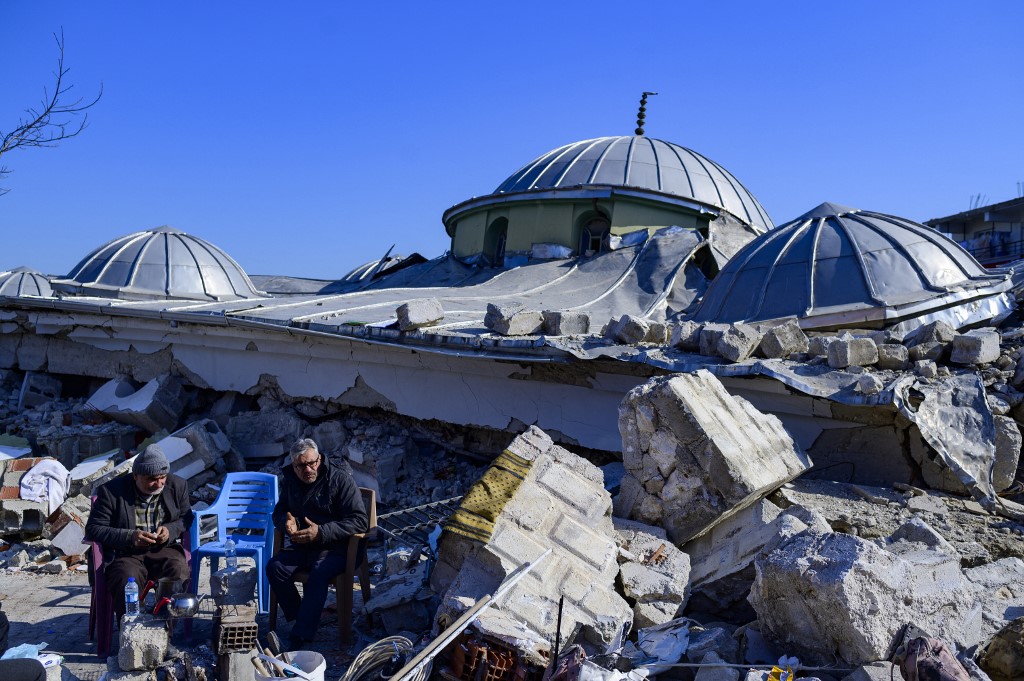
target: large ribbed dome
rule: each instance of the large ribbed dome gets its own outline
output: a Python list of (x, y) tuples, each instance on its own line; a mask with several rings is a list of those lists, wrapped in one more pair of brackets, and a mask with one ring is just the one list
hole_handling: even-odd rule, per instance
[(826, 203), (754, 240), (738, 252), (717, 275), (693, 317), (695, 321), (731, 323), (797, 316), (806, 329), (881, 320), (890, 321), (913, 314), (917, 316), (969, 301), (1002, 293), (1008, 287), (1007, 277), (984, 270), (962, 247), (926, 226), (898, 217)]
[(713, 161), (689, 149), (667, 142), (642, 136), (616, 136), (580, 141), (554, 149), (526, 165), (507, 179), (495, 190), (495, 194), (558, 189), (581, 186), (617, 186), (643, 189), (692, 200), (724, 210), (760, 231), (771, 230), (773, 223), (761, 205), (731, 173)]
[(52, 289), (48, 279), (38, 271), (25, 267), (20, 267), (7, 271), (0, 271), (0, 296), (27, 296), (48, 297), (52, 296)]
[(227, 300), (262, 297), (238, 264), (222, 250), (203, 240), (168, 226), (127, 235), (113, 240), (93, 251), (76, 266), (62, 283), (79, 285), (84, 291), (126, 297), (160, 297), (205, 300)]

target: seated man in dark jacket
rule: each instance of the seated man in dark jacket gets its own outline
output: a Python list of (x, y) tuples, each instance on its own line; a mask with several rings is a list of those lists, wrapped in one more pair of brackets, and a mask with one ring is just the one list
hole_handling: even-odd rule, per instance
[(135, 459), (132, 475), (119, 477), (99, 487), (85, 530), (85, 540), (99, 543), (103, 546), (104, 565), (96, 568), (104, 571), (116, 615), (119, 619), (125, 612), (124, 590), (129, 578), (134, 577), (141, 591), (148, 580), (167, 578), (183, 582), (189, 578), (189, 567), (179, 540), (193, 520), (186, 480), (169, 473), (169, 461), (157, 444), (148, 447)]
[[(359, 489), (345, 466), (321, 455), (315, 442), (310, 439), (300, 439), (291, 448), (289, 463), (284, 469), (284, 481), (278, 504), (273, 513), (274, 525), (288, 536), (285, 547), (268, 562), (267, 571), (269, 582), (288, 621), (295, 621), (289, 643), (293, 650), (314, 638), (329, 587), (336, 576), (345, 570), (349, 536), (368, 530), (368, 520)], [(301, 599), (291, 576), (298, 568), (309, 573)]]

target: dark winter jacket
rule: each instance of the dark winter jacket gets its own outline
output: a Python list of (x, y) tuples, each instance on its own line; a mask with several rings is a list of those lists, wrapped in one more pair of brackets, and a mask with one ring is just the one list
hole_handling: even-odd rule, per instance
[[(136, 485), (133, 475), (125, 475), (104, 484), (98, 488), (85, 530), (85, 540), (100, 543), (104, 549), (104, 568), (116, 555), (142, 555), (150, 549), (132, 546), (131, 536), (136, 527), (135, 513)], [(169, 544), (177, 543), (187, 528), (191, 526), (193, 517), (186, 480), (176, 475), (168, 475), (160, 497), (164, 513), (163, 524), (169, 530)]]
[(319, 533), (315, 542), (308, 544), (297, 544), (294, 548), (326, 549), (345, 548), (348, 536), (367, 531), (368, 520), (359, 489), (343, 462), (322, 455), (317, 478), (311, 485), (300, 480), (293, 468), (290, 461), (283, 466), (284, 479), (280, 496), (273, 513), (273, 522), (278, 529), (284, 531), (288, 512), (292, 514), (300, 529), (306, 527), (304, 517), (319, 525)]

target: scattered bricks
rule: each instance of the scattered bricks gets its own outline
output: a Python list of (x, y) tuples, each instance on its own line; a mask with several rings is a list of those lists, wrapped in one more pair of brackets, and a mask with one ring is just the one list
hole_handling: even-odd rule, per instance
[(17, 499), (0, 500), (0, 534), (17, 533), (28, 535), (40, 535), (48, 513), (47, 503)]
[(860, 376), (858, 380), (858, 386), (862, 394), (870, 396), (878, 394), (884, 387), (883, 381), (876, 376), (869, 373), (865, 373)]
[(943, 355), (947, 345), (942, 343), (929, 341), (918, 344), (910, 348), (909, 353), (909, 357), (910, 361), (915, 362), (926, 360), (938, 361)]
[(544, 311), (542, 315), (544, 322), (544, 332), (549, 335), (559, 336), (564, 335), (584, 335), (590, 332), (591, 319), (589, 313), (578, 311)]
[(877, 365), (880, 369), (903, 371), (909, 364), (909, 352), (907, 348), (900, 344), (882, 344), (878, 346), (878, 353), (879, 357)]
[(211, 592), (218, 606), (234, 605), (239, 606), (247, 604), (255, 598), (257, 583), (257, 571), (253, 565), (241, 565), (235, 570), (222, 569), (211, 574)]
[(60, 397), (62, 389), (62, 382), (49, 375), (30, 371), (25, 373), (19, 397), (19, 410), (37, 407)]
[(118, 657), (118, 664), (123, 671), (138, 671), (156, 668), (165, 659), (169, 644), (169, 633), (165, 621), (156, 619), (147, 614), (140, 614), (137, 619), (122, 624)]
[(689, 352), (697, 352), (700, 348), (700, 339), (702, 326), (695, 322), (689, 321), (685, 321), (671, 326), (670, 344), (674, 347)]
[(837, 369), (852, 366), (863, 366), (875, 364), (879, 358), (877, 348), (872, 340), (868, 338), (861, 338), (845, 337), (839, 339), (828, 346), (828, 363), (831, 368)]
[(813, 356), (828, 356), (829, 348), (833, 343), (839, 340), (837, 336), (831, 335), (824, 335), (822, 336), (813, 336), (808, 338), (808, 353)]
[(716, 350), (718, 355), (732, 362), (738, 362), (746, 360), (761, 343), (761, 335), (754, 326), (743, 324), (733, 324), (723, 334), (716, 345)]
[(989, 329), (975, 329), (964, 334), (956, 335), (952, 341), (952, 352), (950, 361), (956, 364), (984, 364), (996, 361), (1000, 355), (1000, 337), (997, 331)]
[(443, 319), (444, 312), (440, 301), (436, 297), (411, 301), (403, 304), (396, 309), (399, 330), (408, 331), (434, 325)]
[(126, 378), (117, 378), (107, 382), (89, 399), (89, 405), (118, 422), (137, 426), (151, 434), (170, 429), (177, 425), (178, 419), (185, 405), (186, 397), (180, 381), (169, 374), (164, 374), (151, 380), (140, 388), (136, 388), (136, 384)]
[(700, 329), (699, 346), (699, 353), (704, 356), (711, 357), (717, 356), (717, 347), (720, 339), (730, 327), (726, 324), (706, 324)]
[(809, 351), (809, 341), (796, 319), (791, 319), (766, 331), (759, 346), (760, 353), (767, 358), (781, 358), (788, 357), (794, 353), (804, 353)]
[(926, 378), (936, 378), (938, 374), (938, 368), (934, 361), (930, 360), (920, 360), (914, 362), (915, 372), (919, 375)]
[(915, 332), (909, 335), (905, 340), (905, 344), (909, 346), (916, 346), (925, 343), (931, 343), (936, 342), (941, 344), (945, 344), (951, 342), (956, 334), (956, 330), (945, 321), (938, 320), (922, 326)]
[(612, 331), (614, 337), (618, 342), (631, 345), (645, 341), (650, 330), (650, 324), (642, 318), (627, 314), (620, 318)]

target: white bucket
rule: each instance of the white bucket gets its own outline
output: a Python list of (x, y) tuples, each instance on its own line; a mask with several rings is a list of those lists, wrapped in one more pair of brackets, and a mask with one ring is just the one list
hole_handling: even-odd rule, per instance
[[(314, 651), (294, 651), (278, 657), (283, 661), (305, 672), (312, 681), (325, 681), (326, 661), (321, 654)], [(254, 672), (255, 681), (303, 681), (299, 677), (271, 676), (265, 676), (256, 671)], [(263, 661), (264, 665), (270, 668), (271, 673), (283, 673), (279, 667), (274, 667), (271, 662)]]

